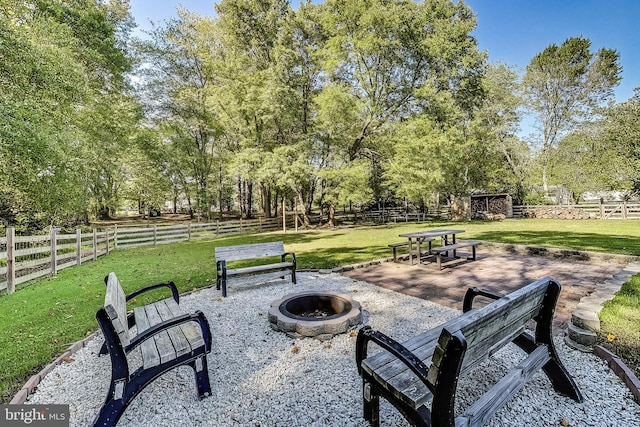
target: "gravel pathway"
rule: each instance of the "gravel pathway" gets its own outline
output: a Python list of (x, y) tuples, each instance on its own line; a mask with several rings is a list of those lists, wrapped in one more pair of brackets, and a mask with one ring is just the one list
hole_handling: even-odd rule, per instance
[[(134, 400), (120, 421), (119, 426), (245, 426), (250, 427), (283, 426), (367, 426), (361, 415), (361, 382), (355, 367), (355, 334), (342, 334), (325, 343), (315, 339), (293, 339), (271, 329), (266, 318), (271, 301), (298, 291), (321, 290), (348, 293), (363, 305), (364, 322), (400, 340), (437, 325), (457, 315), (458, 311), (336, 274), (299, 273), (297, 286), (283, 281), (229, 290), (228, 298), (222, 299), (214, 288), (201, 290), (181, 298), (181, 304), (187, 311), (202, 310), (210, 321), (214, 341), (209, 366), (213, 396), (197, 400), (192, 369), (181, 367), (157, 379)], [(557, 345), (560, 355), (585, 397), (582, 405), (554, 393), (545, 375), (539, 374), (489, 421), (488, 426), (640, 426), (640, 406), (633, 401), (630, 392), (598, 357), (568, 348), (559, 337)], [(103, 340), (100, 335), (72, 356), (73, 361), (59, 366), (46, 376), (26, 403), (70, 404), (72, 426), (90, 426), (108, 390), (110, 363), (108, 356), (96, 357)], [(477, 397), (521, 357), (522, 353), (514, 346), (507, 346), (482, 367), (460, 382), (459, 403), (460, 409)], [(382, 426), (404, 426), (409, 424), (388, 404), (381, 399)]]

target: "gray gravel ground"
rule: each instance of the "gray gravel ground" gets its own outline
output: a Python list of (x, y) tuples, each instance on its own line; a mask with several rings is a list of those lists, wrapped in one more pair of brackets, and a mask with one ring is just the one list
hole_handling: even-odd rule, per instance
[[(361, 415), (361, 383), (355, 367), (355, 334), (342, 334), (327, 342), (311, 339), (293, 339), (271, 329), (267, 319), (267, 311), (272, 301), (297, 291), (320, 290), (348, 293), (363, 305), (364, 322), (400, 340), (406, 339), (416, 332), (431, 328), (459, 314), (451, 309), (334, 274), (299, 273), (297, 285), (282, 281), (259, 285), (232, 286), (226, 299), (212, 287), (181, 298), (181, 304), (187, 311), (202, 310), (210, 321), (215, 345), (208, 359), (213, 396), (197, 400), (192, 369), (184, 366), (162, 376), (146, 388), (132, 403), (120, 421), (119, 426), (245, 426), (250, 427), (283, 426), (367, 426)], [(582, 405), (555, 393), (544, 375), (539, 374), (489, 421), (489, 426), (640, 426), (640, 406), (633, 401), (631, 393), (598, 357), (573, 350), (557, 339), (559, 354), (586, 398)], [(103, 340), (99, 334), (89, 345), (73, 355), (74, 362), (62, 364), (47, 376), (26, 403), (70, 404), (72, 426), (90, 426), (106, 394), (110, 373), (109, 356), (96, 357)], [(458, 405), (461, 409), (474, 400), (523, 355), (519, 350), (509, 345), (459, 384)], [(381, 400), (382, 426), (404, 426), (409, 424), (388, 404)]]

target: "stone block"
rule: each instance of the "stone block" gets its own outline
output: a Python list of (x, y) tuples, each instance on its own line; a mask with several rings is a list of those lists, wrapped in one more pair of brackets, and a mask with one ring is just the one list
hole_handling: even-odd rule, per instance
[(567, 330), (569, 338), (573, 341), (581, 345), (591, 347), (596, 344), (597, 340), (597, 335), (595, 332), (584, 329), (570, 323), (569, 324)]
[(594, 311), (576, 309), (572, 312), (572, 316), (571, 323), (580, 328), (595, 332), (600, 331), (600, 321), (598, 316)]

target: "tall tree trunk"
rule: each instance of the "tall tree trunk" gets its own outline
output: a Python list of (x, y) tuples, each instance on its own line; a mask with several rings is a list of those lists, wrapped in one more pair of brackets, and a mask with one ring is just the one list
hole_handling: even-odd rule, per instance
[(239, 176), (237, 179), (237, 188), (238, 206), (240, 213), (240, 217), (242, 218), (244, 214), (244, 204), (243, 187), (242, 180)]
[(247, 191), (246, 198), (247, 202), (246, 213), (246, 218), (251, 220), (252, 216), (252, 207), (253, 201), (252, 197), (253, 189), (253, 183), (254, 182), (251, 181), (247, 182)]
[(335, 204), (333, 200), (329, 203), (328, 214), (328, 224), (331, 228), (335, 226), (335, 211), (336, 213)]
[(302, 212), (303, 218), (303, 225), (305, 228), (309, 228), (310, 224), (310, 222), (308, 214), (304, 197), (302, 193), (298, 192), (296, 192), (296, 197), (298, 197), (298, 199), (299, 205), (303, 207)]

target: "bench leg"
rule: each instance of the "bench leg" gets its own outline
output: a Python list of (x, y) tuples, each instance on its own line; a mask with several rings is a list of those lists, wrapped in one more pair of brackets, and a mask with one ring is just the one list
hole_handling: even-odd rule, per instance
[(441, 252), (437, 252), (436, 256), (437, 264), (437, 269), (440, 270), (441, 270)]
[(202, 356), (190, 364), (194, 370), (197, 390), (199, 398), (203, 398), (211, 395), (211, 390), (209, 377), (208, 372), (208, 366), (207, 362), (206, 355)]
[(295, 268), (294, 267), (291, 271), (291, 273), (292, 283), (295, 284), (297, 283), (296, 274)]
[(393, 261), (396, 262), (397, 260), (397, 253), (396, 249), (398, 248), (394, 247), (392, 248), (393, 252)]
[(379, 397), (372, 386), (367, 381), (363, 381), (363, 415), (365, 419), (370, 423), (372, 427), (379, 427)]
[(476, 259), (476, 247), (474, 244), (472, 247), (472, 260), (475, 261)]

